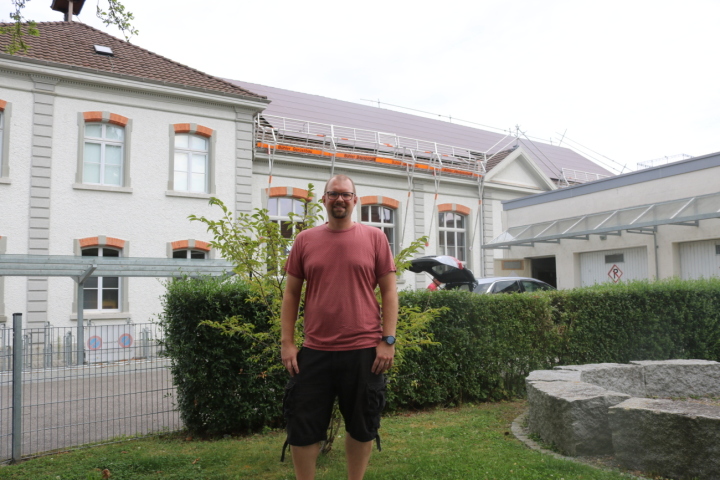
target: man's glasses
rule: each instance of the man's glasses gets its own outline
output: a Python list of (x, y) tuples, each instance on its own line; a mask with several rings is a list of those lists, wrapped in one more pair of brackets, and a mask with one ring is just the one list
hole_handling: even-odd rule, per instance
[(343, 200), (351, 200), (355, 194), (356, 193), (350, 192), (340, 192), (328, 191), (327, 193), (326, 191), (326, 196), (331, 200), (336, 200), (337, 198), (341, 196)]

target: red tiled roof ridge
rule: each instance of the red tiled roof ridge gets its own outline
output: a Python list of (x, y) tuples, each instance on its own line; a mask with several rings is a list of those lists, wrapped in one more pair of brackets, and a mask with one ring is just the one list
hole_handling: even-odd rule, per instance
[[(242, 95), (260, 99), (267, 100), (266, 96), (259, 95), (232, 83), (222, 78), (211, 75), (151, 51), (86, 24), (79, 21), (68, 22), (62, 21), (57, 21), (53, 22), (36, 22), (41, 36), (43, 27), (52, 26), (82, 27), (92, 32), (97, 33), (122, 44), (141, 51), (151, 56), (200, 75), (213, 82), (218, 82)], [(45, 60), (27, 53), (32, 53), (32, 44), (28, 52), (15, 54), (14, 56), (35, 59)], [(134, 74), (128, 74), (123, 74), (140, 78), (146, 78), (151, 80), (168, 82), (160, 78), (144, 77)], [(54, 63), (77, 66), (85, 68), (89, 68), (82, 65), (72, 64), (59, 61), (51, 61)], [(14, 25), (13, 23), (0, 22), (0, 26), (9, 26)], [(192, 87), (198, 87), (193, 85), (189, 85), (180, 81), (175, 81), (175, 83)], [(222, 92), (223, 90), (215, 89), (208, 87), (203, 87), (208, 90), (214, 90)], [(33, 37), (26, 37), (27, 43), (31, 42)], [(118, 72), (108, 71), (111, 73), (120, 73)]]

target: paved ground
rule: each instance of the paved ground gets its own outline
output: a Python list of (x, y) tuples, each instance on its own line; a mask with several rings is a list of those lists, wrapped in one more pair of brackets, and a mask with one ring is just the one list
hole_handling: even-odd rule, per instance
[[(173, 408), (175, 390), (166, 360), (147, 361), (143, 360), (106, 365), (67, 368), (39, 369), (24, 372), (23, 393), (23, 434), (22, 451), (24, 455), (66, 448), (87, 443), (101, 442), (125, 435), (130, 436), (157, 432), (178, 430), (181, 426), (179, 415)], [(0, 376), (0, 462), (11, 458), (11, 421), (12, 379), (11, 372), (2, 372)]]

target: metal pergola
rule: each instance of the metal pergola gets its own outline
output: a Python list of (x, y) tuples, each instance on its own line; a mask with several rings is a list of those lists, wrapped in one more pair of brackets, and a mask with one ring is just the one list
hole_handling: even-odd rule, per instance
[(84, 364), (84, 321), (83, 316), (84, 294), (84, 282), (91, 277), (136, 277), (177, 278), (210, 276), (215, 277), (233, 275), (233, 265), (225, 260), (112, 257), (2, 254), (0, 258), (0, 276), (43, 277), (70, 277), (78, 284), (77, 295), (77, 307), (78, 364)]

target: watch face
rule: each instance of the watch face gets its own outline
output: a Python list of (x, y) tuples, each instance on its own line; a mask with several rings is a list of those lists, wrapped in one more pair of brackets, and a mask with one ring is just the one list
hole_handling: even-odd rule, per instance
[(383, 337), (383, 339), (388, 345), (392, 345), (394, 344), (396, 340), (394, 336), (387, 336)]

